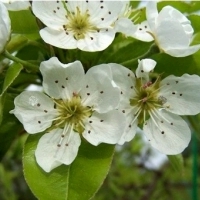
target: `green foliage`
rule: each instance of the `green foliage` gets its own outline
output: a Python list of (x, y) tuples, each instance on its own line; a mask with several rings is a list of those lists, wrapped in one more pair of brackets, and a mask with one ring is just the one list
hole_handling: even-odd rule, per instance
[(17, 63), (15, 63), (11, 65), (7, 71), (6, 75), (4, 80), (3, 89), (1, 93), (2, 96), (8, 88), (10, 86), (20, 73), (23, 68), (21, 64)]
[(1, 160), (9, 148), (17, 134), (22, 130), (22, 126), (20, 125), (15, 117), (8, 112), (13, 109), (13, 104), (14, 98), (7, 94), (5, 96), (6, 101), (5, 99), (4, 103), (3, 116), (2, 122), (0, 126), (0, 162)]
[(189, 15), (188, 18), (191, 22), (192, 26), (194, 29), (194, 33), (200, 32), (200, 27), (199, 26), (200, 20), (200, 16), (199, 15), (191, 14), (193, 15)]
[(21, 11), (11, 11), (10, 10), (9, 15), (11, 19), (11, 24), (13, 33), (22, 34), (34, 34), (32, 33), (38, 34), (39, 29), (36, 22), (36, 18), (34, 16), (31, 12), (30, 10), (23, 10)]
[(32, 191), (36, 197), (42, 200), (47, 200), (45, 199), (53, 200), (57, 199), (64, 200), (75, 200), (79, 199), (86, 200), (91, 198), (95, 194), (97, 190), (100, 186), (108, 173), (112, 159), (114, 150), (114, 146), (110, 145), (103, 144), (95, 147), (84, 141), (83, 140), (79, 150), (79, 153), (74, 162), (69, 166), (63, 165), (55, 169), (51, 173), (46, 173), (40, 168), (36, 162), (34, 152), (41, 134), (37, 134), (29, 137), (25, 145), (23, 159), (24, 168), (24, 172), (25, 178)]
[(167, 75), (173, 74), (177, 76), (180, 76), (184, 74), (184, 73), (193, 74), (200, 74), (200, 62), (199, 57), (200, 53), (198, 51), (196, 54), (189, 56), (181, 58), (175, 58), (163, 53), (156, 54), (150, 57), (153, 59), (157, 61), (156, 70), (157, 73), (163, 73), (164, 76), (169, 76)]

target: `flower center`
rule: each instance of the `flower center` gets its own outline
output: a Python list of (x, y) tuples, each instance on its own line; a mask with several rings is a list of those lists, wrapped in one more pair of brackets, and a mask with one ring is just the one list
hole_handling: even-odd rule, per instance
[(68, 31), (71, 32), (76, 40), (83, 39), (84, 39), (86, 34), (89, 32), (91, 32), (97, 30), (97, 28), (93, 25), (90, 22), (90, 16), (87, 10), (86, 11), (85, 13), (81, 13), (81, 12), (78, 6), (76, 9), (76, 12), (69, 12), (68, 10), (68, 15), (67, 13), (66, 17), (68, 20), (67, 24), (63, 26), (65, 31), (66, 31), (66, 34), (68, 34)]
[(159, 97), (159, 84), (160, 82), (159, 77), (154, 83), (150, 82), (148, 82), (144, 84), (143, 83), (141, 79), (136, 79), (136, 96), (132, 99), (130, 99), (130, 105), (137, 108), (137, 113), (134, 114), (138, 117), (139, 123), (146, 121), (146, 117), (150, 117), (147, 115), (153, 110), (157, 108), (162, 108), (162, 105), (165, 103), (163, 98)]
[(75, 94), (74, 95), (71, 100), (65, 100), (67, 101), (59, 100), (54, 100), (56, 107), (57, 110), (59, 114), (54, 123), (55, 126), (57, 127), (64, 128), (66, 124), (73, 126), (74, 131), (75, 131), (81, 134), (84, 130), (84, 120), (92, 115), (92, 108), (83, 106), (81, 102), (81, 99), (79, 95)]

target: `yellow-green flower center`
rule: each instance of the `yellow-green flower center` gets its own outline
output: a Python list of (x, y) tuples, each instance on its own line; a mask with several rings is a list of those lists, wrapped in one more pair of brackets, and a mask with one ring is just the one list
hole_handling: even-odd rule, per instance
[(79, 95), (75, 94), (70, 100), (62, 101), (64, 100), (54, 100), (56, 107), (56, 108), (58, 112), (58, 116), (54, 124), (57, 127), (63, 128), (67, 124), (73, 126), (74, 131), (81, 133), (84, 131), (84, 120), (92, 115), (92, 108), (83, 106), (81, 102), (81, 99)]
[(89, 11), (87, 11), (83, 13), (80, 10), (78, 6), (76, 9), (76, 12), (69, 12), (68, 10), (68, 15), (67, 13), (66, 17), (68, 20), (67, 24), (63, 25), (64, 29), (66, 32), (67, 35), (69, 33), (67, 32), (72, 32), (74, 37), (77, 40), (86, 38), (85, 37), (85, 36), (88, 32), (92, 32), (98, 29), (90, 22), (90, 16), (88, 12)]
[(164, 100), (159, 96), (159, 88), (160, 80), (158, 79), (154, 82), (156, 83), (148, 82), (144, 84), (141, 79), (136, 79), (136, 96), (135, 94), (134, 98), (130, 99), (130, 105), (137, 108), (137, 113), (134, 114), (137, 116), (138, 116), (139, 123), (141, 123), (145, 121), (148, 116), (149, 113), (153, 110), (157, 108), (161, 108)]

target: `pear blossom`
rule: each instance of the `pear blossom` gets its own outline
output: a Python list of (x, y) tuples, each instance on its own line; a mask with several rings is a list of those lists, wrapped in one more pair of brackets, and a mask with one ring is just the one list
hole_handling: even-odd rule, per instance
[(188, 56), (195, 53), (200, 49), (200, 45), (190, 46), (193, 36), (194, 31), (190, 21), (178, 10), (170, 6), (166, 6), (158, 13), (156, 5), (156, 1), (148, 1), (146, 8), (146, 16), (147, 20), (138, 25), (137, 30), (132, 36), (140, 40), (149, 42), (155, 40), (155, 42), (158, 46), (161, 51), (172, 56), (177, 57), (183, 57)]
[(3, 3), (0, 2), (0, 53), (4, 50), (5, 46), (9, 40), (11, 32), (11, 24), (8, 12), (6, 8)]
[(143, 127), (143, 131), (151, 145), (162, 153), (169, 155), (180, 154), (188, 145), (191, 138), (191, 133), (187, 123), (178, 115), (194, 115), (200, 113), (200, 76), (185, 74), (180, 77), (178, 77), (171, 75), (161, 80), (161, 76), (158, 76), (155, 81), (151, 80), (149, 73), (154, 69), (156, 62), (151, 59), (144, 59), (138, 62), (139, 64), (135, 74), (130, 70), (118, 64), (112, 63), (107, 66), (103, 65), (97, 66), (91, 70), (97, 70), (96, 68), (102, 69), (110, 78), (113, 82), (113, 84), (121, 90), (121, 101), (119, 109), (126, 117), (127, 120), (126, 129), (118, 143), (121, 144), (131, 140), (135, 135), (137, 126)]
[[(15, 98), (14, 102), (15, 106), (14, 110), (11, 111), (19, 120), (23, 125), (25, 129), (28, 133), (33, 134), (44, 131), (45, 133), (40, 139), (35, 152), (36, 160), (39, 165), (44, 171), (49, 172), (53, 169), (62, 164), (68, 165), (71, 164), (77, 155), (79, 147), (81, 143), (81, 137), (85, 138), (90, 143), (95, 146), (101, 143), (116, 144), (125, 130), (125, 118), (120, 112), (116, 110), (118, 106), (120, 98), (120, 94), (118, 89), (112, 85), (109, 78), (98, 72), (98, 70), (93, 70), (93, 72), (85, 74), (82, 64), (78, 61), (67, 64), (62, 64), (55, 56), (49, 60), (42, 62), (40, 68), (43, 78), (43, 87), (46, 94), (38, 91), (25, 91)], [(96, 76), (98, 76), (100, 81), (96, 80)]]
[[(131, 20), (124, 16), (126, 5), (127, 7), (127, 1), (101, 1), (103, 0), (95, 1), (90, 0), (84, 1), (76, 1), (73, 0), (69, 1), (33, 1), (32, 8), (34, 15), (38, 18), (47, 26), (40, 31), (41, 38), (47, 43), (60, 48), (67, 49), (73, 49), (78, 48), (81, 50), (90, 52), (103, 50), (109, 46), (114, 39), (116, 32), (122, 32), (125, 34), (135, 30), (134, 29)], [(121, 21), (117, 22), (120, 17)], [(121, 26), (123, 20), (123, 27)]]

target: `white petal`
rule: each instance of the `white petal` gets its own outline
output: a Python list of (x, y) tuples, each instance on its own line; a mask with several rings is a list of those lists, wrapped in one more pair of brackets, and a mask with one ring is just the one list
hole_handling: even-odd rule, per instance
[(105, 49), (113, 42), (115, 35), (115, 31), (111, 29), (102, 29), (98, 32), (88, 32), (84, 39), (81, 39), (77, 41), (77, 47), (82, 50), (85, 51), (93, 52), (96, 51), (100, 51)]
[(163, 110), (161, 111), (156, 111), (157, 113), (157, 117), (154, 116), (154, 120), (151, 118), (147, 121), (143, 128), (145, 134), (151, 145), (162, 153), (169, 155), (172, 155), (181, 153), (188, 145), (190, 141), (191, 137), (191, 133), (189, 128), (186, 122), (177, 115), (172, 114)]
[(63, 131), (62, 129), (57, 129), (43, 135), (40, 139), (35, 152), (36, 160), (37, 162), (44, 171), (49, 172), (53, 169), (61, 165), (62, 164), (68, 165), (72, 163), (75, 158), (76, 158), (81, 141), (79, 134), (75, 132), (72, 132), (70, 137), (68, 140), (67, 134), (63, 139), (61, 144), (59, 147), (58, 145), (61, 139), (61, 135)]
[(89, 1), (88, 2), (84, 1), (75, 1), (71, 0), (73, 1), (66, 1), (68, 2), (64, 4), (66, 5), (68, 11), (71, 13), (73, 13), (71, 12), (77, 13), (77, 6), (81, 12), (81, 13), (85, 13), (86, 12), (88, 8), (88, 4), (92, 3)]
[(48, 27), (46, 27), (40, 31), (40, 34), (42, 38), (46, 43), (50, 44), (59, 48), (66, 49), (73, 49), (77, 48), (77, 42), (74, 38), (71, 32), (66, 33), (64, 30), (55, 30)]
[(8, 4), (8, 0), (6, 4), (5, 4), (8, 10), (14, 11), (25, 10), (29, 9), (31, 7), (30, 2), (26, 1), (9, 1), (9, 2)]
[(75, 93), (79, 93), (79, 92), (81, 88), (84, 83), (84, 78), (85, 76), (83, 67), (79, 60), (72, 63), (67, 64), (63, 64), (55, 57), (53, 57), (47, 61), (42, 62), (40, 68), (41, 72), (43, 76), (43, 86), (46, 93), (52, 97), (59, 99), (59, 98), (68, 99), (72, 97), (74, 92)]
[(160, 12), (157, 18), (157, 23), (158, 23), (165, 19), (173, 19), (178, 21), (182, 24), (190, 24), (190, 21), (186, 18), (184, 14), (181, 13), (181, 12), (174, 8), (170, 6), (165, 6)]
[(174, 48), (166, 50), (165, 49), (165, 53), (166, 53), (174, 57), (185, 57), (191, 55), (195, 53), (200, 49), (200, 45), (193, 45), (195, 46), (190, 46), (185, 48), (177, 49), (172, 49)]
[[(101, 73), (103, 75), (108, 76), (111, 81), (112, 81), (113, 85), (119, 88), (120, 92), (121, 99), (125, 99), (129, 101), (129, 98), (133, 97), (135, 94), (134, 85), (135, 87), (135, 76), (133, 72), (125, 67), (121, 65), (114, 63), (111, 63), (107, 64), (103, 64), (92, 67), (87, 73), (88, 74), (92, 74), (92, 76), (94, 76), (93, 74), (98, 73), (96, 74)], [(95, 75), (98, 79), (100, 77), (97, 75)]]
[(180, 115), (194, 115), (200, 112), (200, 77), (196, 75), (194, 75), (184, 74), (184, 75), (180, 77), (176, 77), (172, 75), (164, 79), (161, 83), (161, 89), (159, 95), (164, 97), (166, 98), (166, 102), (164, 105), (168, 111)]
[(119, 15), (121, 12), (123, 5), (127, 3), (126, 2), (120, 1), (101, 1), (103, 2), (97, 1), (89, 1), (88, 5), (88, 9), (91, 17), (91, 22), (95, 24), (98, 28), (108, 28), (112, 26), (119, 16)]
[(66, 19), (65, 14), (66, 16), (67, 12), (64, 7), (61, 1), (57, 1), (53, 0), (55, 1), (33, 1), (32, 6), (33, 13), (46, 25), (51, 28), (57, 29), (57, 30), (66, 24)]
[(133, 24), (133, 22), (129, 19), (125, 18), (121, 18), (117, 20), (115, 24), (115, 30), (116, 32), (120, 32), (124, 34), (126, 36), (133, 36), (137, 30), (138, 26)]
[(194, 31), (193, 27), (189, 24), (183, 24), (185, 25), (182, 24), (183, 27), (185, 32), (188, 36), (190, 39), (191, 41), (192, 38), (192, 34), (193, 36)]
[(134, 109), (129, 105), (127, 105), (128, 109), (126, 109), (126, 107), (118, 109), (121, 110), (119, 111), (123, 110), (123, 112), (126, 118), (126, 126), (125, 130), (123, 134), (118, 142), (118, 144), (122, 145), (126, 142), (127, 142), (131, 141), (134, 137), (136, 133), (137, 130), (138, 120), (139, 119), (135, 118), (135, 113), (136, 109)]
[(136, 30), (131, 36), (137, 39), (145, 42), (149, 42), (154, 40), (154, 39), (151, 34), (152, 31), (150, 29), (147, 21), (143, 21), (142, 23), (136, 25)]
[(147, 3), (146, 10), (146, 16), (150, 29), (154, 32), (155, 30), (155, 25), (157, 16), (158, 17), (157, 2), (158, 1), (150, 1)]
[(52, 123), (52, 119), (54, 119), (55, 118), (57, 114), (54, 108), (54, 103), (49, 97), (44, 94), (40, 92), (25, 91), (22, 93), (14, 99), (15, 109), (10, 113), (13, 113), (23, 125), (25, 129), (28, 133), (36, 133), (41, 132), (45, 130), (49, 127), (50, 127)]
[(114, 109), (118, 107), (120, 99), (120, 92), (118, 88), (113, 86), (110, 79), (107, 75), (103, 74), (101, 70), (98, 70), (98, 68), (90, 68), (92, 69), (88, 71), (86, 75), (86, 80), (85, 87), (83, 87), (80, 93), (82, 98), (82, 101), (85, 106), (89, 106), (93, 108), (96, 112), (104, 113)]
[(0, 54), (4, 49), (4, 48), (10, 37), (11, 27), (9, 15), (7, 10), (3, 3), (0, 2), (0, 17), (1, 15), (0, 20)]
[(83, 136), (87, 141), (96, 146), (97, 145), (101, 143), (115, 144), (118, 142), (122, 135), (125, 129), (126, 122), (124, 116), (118, 111), (115, 110), (102, 114), (95, 112), (93, 114), (88, 120), (85, 124), (85, 131), (83, 132)]
[(144, 78), (147, 82), (149, 79), (149, 72), (150, 72), (154, 69), (156, 65), (156, 61), (155, 61), (151, 59), (144, 59), (137, 61), (139, 62), (138, 66), (136, 70), (136, 74), (137, 78)]
[(164, 50), (164, 51), (172, 49), (179, 49), (188, 47), (190, 43), (190, 38), (185, 32), (183, 27), (177, 20), (171, 19), (164, 19), (166, 20), (162, 20), (157, 26), (157, 29), (155, 33), (157, 42), (160, 48)]

